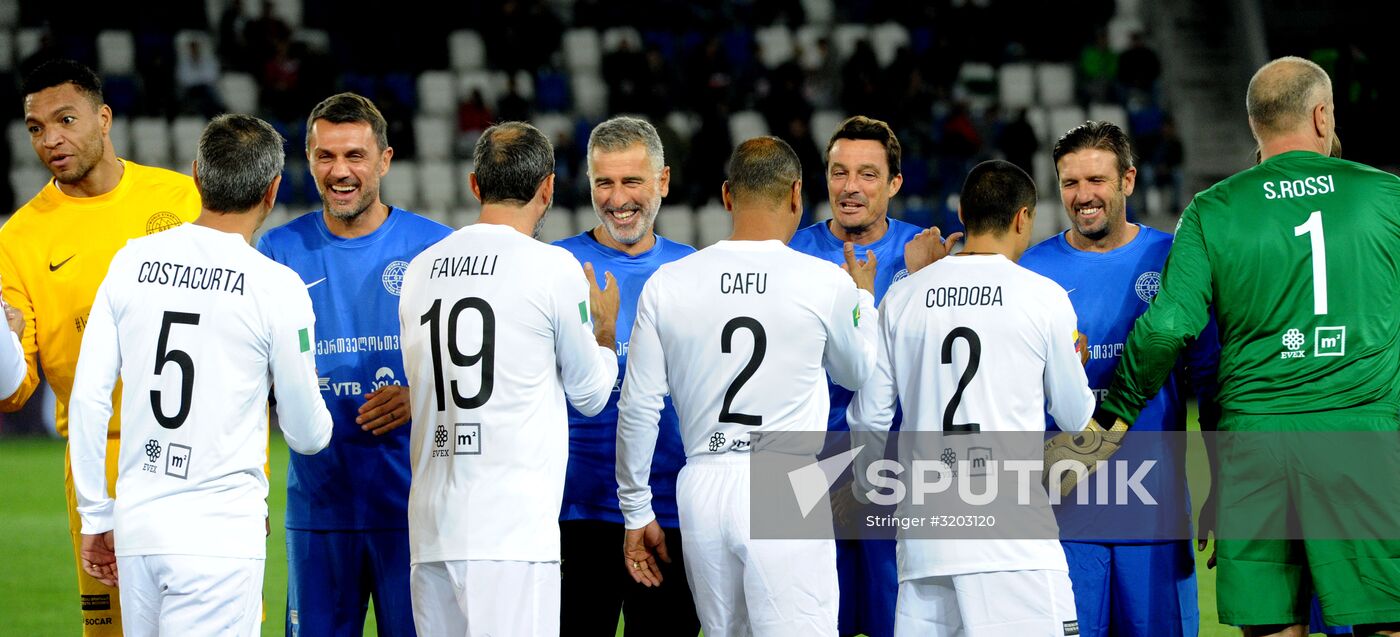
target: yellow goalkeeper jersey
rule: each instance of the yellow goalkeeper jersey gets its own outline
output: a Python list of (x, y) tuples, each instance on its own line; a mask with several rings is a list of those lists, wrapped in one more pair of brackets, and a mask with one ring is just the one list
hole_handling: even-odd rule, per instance
[[(28, 371), (18, 391), (0, 402), (0, 411), (13, 411), (22, 407), (37, 388), (39, 365), (57, 397), (56, 422), (59, 435), (67, 436), (67, 409), (84, 328), (98, 288), (115, 253), (132, 238), (153, 234), (195, 219), (201, 210), (200, 197), (190, 176), (124, 161), (124, 172), (116, 188), (100, 196), (82, 198), (65, 195), (51, 180), (0, 228), (0, 276), (5, 301), (25, 312), (27, 326), (22, 340)], [(114, 408), (109, 436), (119, 433), (120, 387), (114, 394)]]

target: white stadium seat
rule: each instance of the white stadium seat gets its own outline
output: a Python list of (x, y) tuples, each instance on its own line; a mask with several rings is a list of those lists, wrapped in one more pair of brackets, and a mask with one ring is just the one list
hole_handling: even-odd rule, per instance
[(1125, 108), (1120, 105), (1111, 103), (1093, 103), (1089, 105), (1088, 114), (1088, 119), (1092, 120), (1109, 122), (1117, 125), (1124, 130), (1127, 131), (1129, 127), (1128, 114)]
[(171, 147), (171, 140), (169, 126), (165, 119), (158, 118), (135, 118), (132, 124), (132, 158), (138, 163), (150, 166), (166, 167), (172, 164), (170, 151)]
[(486, 65), (486, 55), (484, 41), (476, 31), (470, 30), (459, 30), (451, 33), (449, 37), (449, 54), (452, 69), (460, 71), (472, 71), (484, 69)]
[(1075, 79), (1073, 67), (1067, 63), (1044, 63), (1036, 66), (1038, 96), (1041, 104), (1052, 107), (1067, 105), (1074, 101), (1075, 93)]
[(133, 75), (135, 68), (135, 48), (134, 39), (131, 32), (123, 30), (103, 30), (97, 36), (98, 71), (103, 76), (124, 76)]
[(226, 72), (221, 75), (218, 84), (219, 92), (229, 113), (254, 114), (258, 112), (259, 89), (257, 83), (251, 75), (238, 72)]
[(870, 40), (881, 66), (888, 66), (894, 59), (900, 47), (909, 45), (911, 41), (909, 31), (904, 25), (893, 22), (887, 22), (873, 28), (870, 33)]
[(709, 246), (716, 242), (726, 238), (732, 233), (732, 218), (730, 214), (722, 205), (712, 203), (702, 207), (695, 216), (696, 230), (694, 247), (698, 249)]
[(597, 71), (576, 73), (571, 79), (575, 111), (589, 118), (596, 120), (602, 119), (607, 112), (608, 87)]
[(199, 140), (206, 124), (204, 119), (197, 117), (180, 117), (175, 120), (171, 128), (173, 141), (172, 145), (173, 157), (176, 167), (183, 171), (188, 171), (197, 154)]
[(838, 59), (843, 63), (850, 58), (858, 42), (862, 40), (868, 40), (870, 36), (870, 27), (862, 24), (841, 24), (835, 28), (832, 34), (832, 42)]
[(792, 33), (787, 26), (781, 24), (758, 29), (755, 34), (755, 39), (759, 46), (762, 64), (767, 68), (774, 68), (793, 59), (795, 52), (795, 43)]
[(386, 204), (415, 211), (418, 207), (418, 165), (415, 161), (401, 160), (392, 162), (390, 169), (381, 182), (381, 198)]
[(453, 165), (449, 162), (437, 161), (429, 161), (421, 163), (418, 167), (419, 201), (424, 207), (446, 209), (459, 204), (458, 195), (458, 189), (455, 182)]
[(633, 51), (640, 52), (643, 48), (643, 41), (639, 31), (635, 27), (615, 27), (607, 29), (602, 35), (601, 44), (602, 52), (611, 52), (621, 48), (622, 42), (627, 42)]
[(747, 110), (737, 112), (730, 115), (729, 122), (731, 137), (731, 145), (735, 146), (751, 138), (768, 135), (769, 131), (766, 121), (758, 111)]
[(690, 206), (679, 204), (668, 204), (663, 202), (654, 225), (655, 231), (668, 239), (689, 245), (695, 245), (695, 212)]
[(1077, 106), (1062, 106), (1050, 109), (1047, 120), (1051, 143), (1056, 140), (1070, 130), (1082, 124), (1086, 119), (1086, 115), (1083, 109)]
[(455, 130), (453, 122), (448, 117), (424, 115), (414, 118), (414, 133), (417, 151), (417, 160), (445, 160), (451, 157), (455, 136)]
[(564, 35), (562, 45), (564, 58), (568, 70), (575, 73), (584, 72), (597, 72), (601, 65), (602, 50), (598, 34), (595, 30), (586, 28), (568, 30)]
[(455, 115), (457, 106), (457, 98), (454, 78), (451, 72), (443, 71), (425, 71), (418, 76), (417, 81), (419, 112), (428, 115)]
[(1002, 66), (998, 74), (999, 98), (1001, 106), (1010, 110), (1028, 107), (1035, 103), (1035, 86), (1034, 69), (1032, 65), (1027, 63), (1009, 63)]

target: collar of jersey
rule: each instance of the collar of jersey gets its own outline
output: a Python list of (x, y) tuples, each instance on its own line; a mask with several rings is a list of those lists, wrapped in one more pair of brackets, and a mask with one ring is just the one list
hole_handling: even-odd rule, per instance
[(388, 206), (389, 211), (384, 221), (379, 228), (367, 235), (351, 238), (340, 237), (331, 232), (326, 225), (324, 208), (315, 212), (315, 224), (328, 244), (341, 247), (358, 247), (375, 243), (386, 237), (401, 215), (395, 213), (402, 210), (392, 206)]
[(607, 258), (617, 260), (644, 260), (657, 255), (662, 247), (663, 236), (654, 233), (655, 240), (652, 248), (637, 255), (633, 255), (606, 245), (599, 241), (593, 233), (594, 229), (590, 229), (581, 233), (583, 242)]
[(1071, 245), (1067, 239), (1067, 233), (1072, 230), (1063, 231), (1055, 236), (1056, 245), (1064, 252), (1069, 254), (1076, 258), (1091, 261), (1114, 260), (1121, 258), (1126, 255), (1134, 254), (1146, 247), (1149, 234), (1155, 229), (1140, 223), (1135, 223), (1139, 228), (1138, 234), (1127, 244), (1104, 253), (1080, 250)]
[(121, 197), (128, 191), (133, 180), (132, 175), (133, 169), (140, 170), (137, 165), (129, 161), (118, 159), (123, 165), (123, 171), (118, 183), (113, 189), (105, 193), (90, 197), (74, 197), (63, 192), (58, 186), (56, 180), (52, 176), (45, 187), (51, 190), (50, 196), (66, 206), (98, 206), (107, 204)]
[(716, 242), (713, 246), (729, 250), (748, 251), (772, 251), (787, 248), (787, 245), (780, 241), (775, 239), (757, 241), (753, 240), (748, 240), (736, 241), (727, 239)]
[[(854, 244), (857, 255), (863, 256), (866, 249), (874, 250), (890, 240), (895, 230), (894, 226), (895, 220), (887, 218), (887, 227), (885, 233), (875, 242), (868, 244)], [(821, 234), (828, 244), (838, 250), (843, 250), (845, 242), (835, 236), (829, 224), (834, 220), (826, 220), (815, 223), (821, 228)]]

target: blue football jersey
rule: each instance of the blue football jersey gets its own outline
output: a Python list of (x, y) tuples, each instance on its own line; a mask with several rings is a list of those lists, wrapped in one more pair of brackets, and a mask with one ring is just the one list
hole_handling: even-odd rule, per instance
[[(886, 232), (878, 241), (869, 245), (855, 245), (855, 252), (858, 259), (865, 259), (866, 250), (873, 250), (876, 256), (876, 273), (874, 297), (877, 308), (890, 285), (908, 275), (904, 259), (904, 246), (924, 229), (918, 226), (891, 218)], [(841, 265), (845, 263), (844, 242), (837, 238), (830, 229), (827, 221), (821, 221), (799, 230), (788, 244), (794, 250)], [(829, 381), (830, 405), (828, 431), (849, 431), (846, 419), (846, 411), (854, 392)], [(898, 429), (901, 418), (897, 412), (893, 428)]]
[[(560, 520), (592, 519), (622, 524), (623, 520), (617, 495), (618, 486), (615, 474), (618, 401), (626, 367), (628, 347), (638, 299), (647, 280), (661, 266), (695, 252), (695, 248), (657, 236), (655, 245), (644, 253), (634, 256), (602, 245), (589, 230), (554, 243), (572, 253), (581, 263), (592, 263), (600, 286), (605, 284), (605, 272), (611, 272), (620, 286), (620, 304), (617, 317), (615, 350), (618, 356), (619, 375), (607, 406), (595, 416), (585, 417), (569, 405), (569, 456)], [(679, 528), (676, 500), (676, 480), (679, 471), (686, 461), (680, 436), (678, 417), (668, 395), (660, 415), (660, 431), (653, 460), (650, 484), (653, 494), (653, 507), (660, 525), (667, 528)]]
[(288, 478), (286, 528), (304, 530), (407, 529), (407, 498), (411, 474), (408, 447), (411, 422), (380, 437), (364, 431), (354, 422), (367, 394), (382, 386), (406, 383), (400, 350), (398, 308), (401, 283), (409, 262), (420, 252), (452, 233), (450, 228), (405, 210), (392, 208), (382, 226), (369, 235), (346, 240), (330, 233), (320, 211), (311, 212), (264, 234), (257, 245), (260, 252), (294, 270), (306, 283), (316, 317), (314, 350), (322, 395), (335, 423), (330, 447), (311, 457), (291, 452)]
[[(1106, 253), (1082, 251), (1070, 246), (1063, 232), (1026, 250), (1019, 264), (1053, 280), (1067, 291), (1078, 320), (1078, 331), (1087, 338), (1088, 359), (1084, 371), (1097, 400), (1102, 402), (1121, 358), (1129, 331), (1156, 294), (1173, 236), (1143, 225), (1137, 236), (1126, 245)], [(1075, 497), (1068, 498), (1056, 509), (1063, 539), (1103, 539), (1108, 529), (1156, 529), (1156, 533), (1187, 537), (1178, 533), (1189, 532), (1190, 513), (1185, 474), (1183, 437), (1134, 436), (1140, 432), (1185, 431), (1186, 409), (1180, 383), (1187, 367), (1182, 363), (1163, 386), (1159, 394), (1147, 403), (1108, 469), (1109, 486), (1119, 479), (1114, 470), (1117, 461), (1128, 461), (1129, 476), (1146, 460), (1157, 460), (1140, 484), (1157, 501), (1156, 505), (1140, 504), (1136, 498), (1128, 498), (1134, 506), (1098, 506), (1097, 479), (1080, 484), (1088, 489), (1088, 505), (1079, 505)], [(1208, 392), (1213, 379), (1219, 348), (1213, 321), (1182, 358), (1190, 361), (1190, 374), (1197, 387)], [(1047, 416), (1047, 430), (1058, 431), (1053, 420)]]

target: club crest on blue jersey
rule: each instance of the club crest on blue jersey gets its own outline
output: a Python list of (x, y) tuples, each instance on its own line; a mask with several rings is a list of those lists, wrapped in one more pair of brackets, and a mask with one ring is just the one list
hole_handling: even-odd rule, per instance
[(408, 266), (407, 262), (400, 260), (395, 260), (388, 264), (380, 278), (386, 290), (391, 294), (395, 296), (399, 296), (401, 291), (404, 275)]
[(1157, 293), (1160, 285), (1161, 277), (1160, 273), (1155, 271), (1146, 271), (1139, 276), (1134, 285), (1136, 293), (1141, 300), (1146, 303), (1150, 303)]

